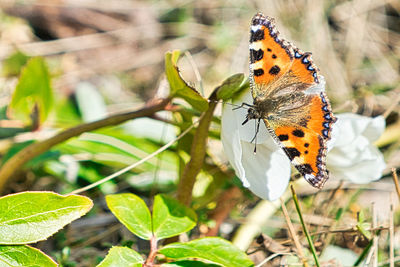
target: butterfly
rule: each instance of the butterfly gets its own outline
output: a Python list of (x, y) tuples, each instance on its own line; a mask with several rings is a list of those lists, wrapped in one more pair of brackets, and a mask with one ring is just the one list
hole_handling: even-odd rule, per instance
[(280, 38), (279, 33), (276, 28), (274, 19), (259, 13), (252, 18), (250, 33), (250, 86), (253, 99), (253, 105), (249, 105), (248, 113), (243, 124), (253, 119), (258, 120), (258, 128), (261, 120), (263, 120), (267, 129), (277, 144), (281, 147), (300, 174), (313, 186), (321, 189), (329, 177), (326, 167), (327, 142), (330, 138), (333, 124), (336, 120), (332, 112), (329, 101), (324, 91), (325, 83), (323, 76), (319, 75), (319, 71), (313, 62), (310, 53), (301, 51), (292, 44)]

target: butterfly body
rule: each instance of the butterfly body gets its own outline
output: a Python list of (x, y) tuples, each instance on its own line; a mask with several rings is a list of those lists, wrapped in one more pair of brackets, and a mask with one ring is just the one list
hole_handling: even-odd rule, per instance
[(250, 33), (250, 74), (251, 90), (253, 98), (253, 105), (249, 108), (245, 123), (250, 119), (263, 120), (267, 129), (275, 141), (283, 150), (297, 169), (311, 185), (321, 188), (328, 178), (328, 172), (325, 165), (328, 139), (329, 141), (333, 123), (337, 120), (332, 113), (328, 99), (324, 92), (325, 81), (318, 73), (318, 68), (314, 65), (310, 53), (305, 53), (290, 43), (280, 38), (273, 19), (259, 13), (253, 16)]

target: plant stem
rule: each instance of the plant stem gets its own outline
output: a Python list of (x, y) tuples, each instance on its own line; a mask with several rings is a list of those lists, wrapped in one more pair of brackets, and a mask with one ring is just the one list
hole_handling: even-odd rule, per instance
[[(195, 133), (192, 144), (191, 151), (191, 157), (189, 161), (184, 168), (183, 173), (179, 182), (177, 193), (177, 199), (182, 203), (189, 206), (192, 198), (192, 192), (193, 188), (196, 178), (202, 167), (204, 160), (206, 152), (206, 147), (208, 136), (208, 132), (209, 128), (217, 102), (215, 101), (210, 101), (209, 106), (207, 110), (200, 119), (199, 125)], [(210, 100), (215, 100), (216, 94), (215, 92), (211, 95)]]
[(141, 109), (136, 111), (118, 114), (96, 121), (79, 125), (65, 130), (43, 141), (34, 143), (24, 148), (7, 161), (0, 170), (0, 192), (2, 192), (8, 181), (16, 171), (20, 170), (25, 163), (48, 150), (52, 147), (71, 138), (79, 135), (85, 132), (91, 131), (108, 126), (116, 125), (131, 119), (142, 117), (148, 117), (159, 111), (163, 110), (170, 101), (170, 99), (161, 99), (154, 103)]
[(293, 185), (290, 186), (290, 187), (297, 212), (303, 229), (304, 234), (305, 234), (312, 253), (314, 258), (315, 263), (317, 267), (321, 267), (320, 266), (316, 251), (310, 235), (303, 219), (299, 203)]
[(155, 266), (154, 262), (157, 254), (158, 249), (157, 246), (157, 240), (155, 236), (153, 235), (150, 239), (150, 252), (144, 264), (144, 266), (148, 267)]

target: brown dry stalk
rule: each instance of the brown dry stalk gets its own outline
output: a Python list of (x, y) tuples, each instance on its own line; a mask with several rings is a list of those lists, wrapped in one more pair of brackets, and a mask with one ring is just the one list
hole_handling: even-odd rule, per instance
[(288, 212), (286, 208), (284, 200), (281, 198), (280, 197), (282, 210), (288, 227), (289, 233), (294, 243), (297, 250), (298, 255), (302, 262), (304, 267), (308, 267), (309, 266), (306, 258), (303, 252), (303, 250), (299, 240), (298, 235), (297, 235), (293, 225), (291, 222)]

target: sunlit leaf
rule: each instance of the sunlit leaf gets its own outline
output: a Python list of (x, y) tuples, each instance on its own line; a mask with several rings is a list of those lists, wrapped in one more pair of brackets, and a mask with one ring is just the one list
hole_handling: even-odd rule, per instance
[(75, 195), (64, 196), (50, 192), (25, 192), (5, 196), (0, 198), (0, 244), (22, 244), (33, 243), (47, 238), (71, 222), (87, 213), (93, 205), (91, 200), (87, 197)]
[(160, 266), (165, 267), (218, 267), (222, 265), (220, 265), (209, 263), (205, 263), (200, 261), (188, 260), (181, 260), (183, 261), (179, 261), (163, 264)]
[(39, 250), (26, 245), (15, 245), (11, 246), (7, 245), (0, 245), (0, 266), (19, 267), (39, 267), (46, 266), (46, 267), (59, 266), (51, 258)]
[(108, 206), (112, 212), (118, 219), (121, 223), (125, 225), (131, 232), (143, 239), (149, 240), (152, 235), (151, 219), (151, 215), (149, 210), (145, 203), (142, 199), (135, 195), (130, 193), (123, 193), (125, 194), (106, 195), (106, 201)]
[(160, 253), (170, 258), (177, 259), (182, 259), (195, 258), (205, 260), (228, 267), (236, 267), (254, 266), (254, 263), (249, 259), (245, 253), (229, 242), (221, 238), (214, 237), (212, 238), (204, 238), (195, 240), (185, 243), (174, 243), (167, 245), (159, 250)]
[(43, 58), (37, 57), (29, 60), (27, 64), (23, 69), (17, 85), (8, 108), (8, 114), (11, 118), (22, 121), (27, 125), (32, 124), (32, 117), (38, 116), (39, 122), (43, 122), (47, 117), (53, 105), (53, 94), (50, 82), (50, 75), (44, 60)]
[(192, 229), (196, 225), (197, 217), (195, 212), (191, 209), (182, 204), (177, 200), (167, 196), (163, 195), (157, 195), (154, 200), (153, 213), (153, 231), (157, 239), (161, 239), (170, 237), (175, 236), (188, 231)]
[(217, 98), (225, 101), (231, 98), (238, 92), (244, 89), (246, 86), (247, 79), (245, 77), (243, 73), (239, 73), (231, 76), (224, 81), (219, 87), (217, 93)]
[(19, 51), (17, 51), (4, 60), (2, 66), (3, 74), (6, 76), (11, 76), (18, 75), (20, 72), (22, 68), (27, 62), (29, 60), (29, 56), (28, 56), (23, 53)]
[(172, 52), (167, 52), (165, 55), (165, 71), (168, 81), (170, 85), (170, 95), (174, 97), (179, 97), (183, 99), (189, 103), (192, 107), (200, 111), (205, 111), (208, 107), (208, 101), (203, 97), (192, 87), (187, 84), (179, 74), (179, 70), (177, 66), (177, 62), (179, 57), (180, 51), (174, 51)]
[(143, 262), (144, 262), (143, 259), (140, 254), (133, 250), (129, 248), (125, 247), (112, 247), (105, 258), (97, 267), (118, 267), (122, 266), (131, 267), (141, 267)]

